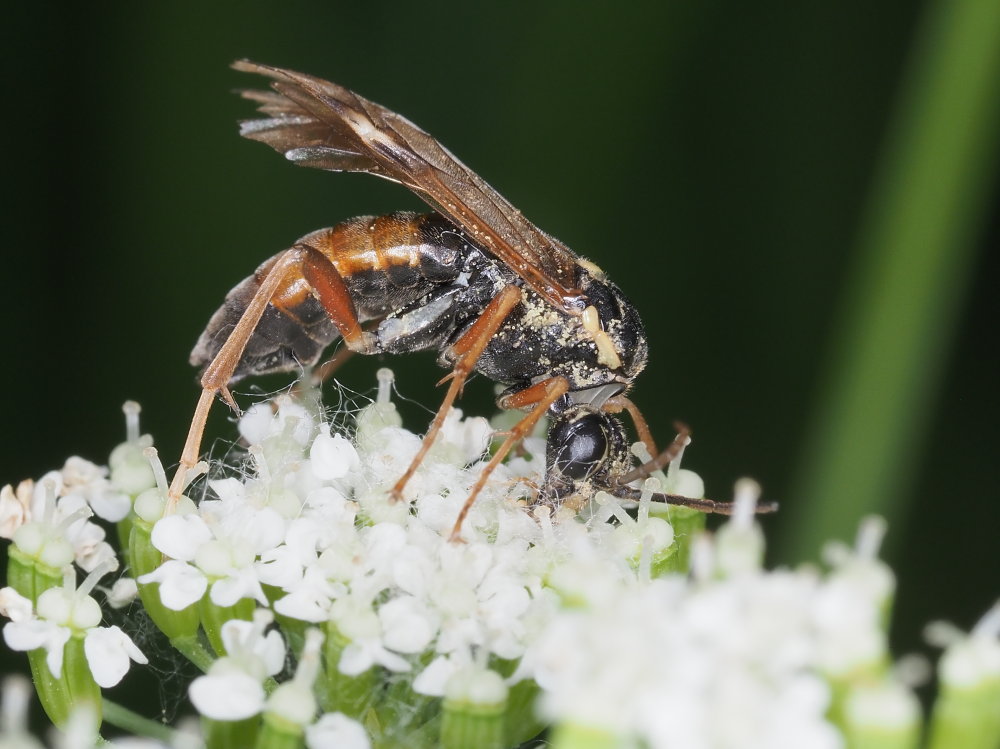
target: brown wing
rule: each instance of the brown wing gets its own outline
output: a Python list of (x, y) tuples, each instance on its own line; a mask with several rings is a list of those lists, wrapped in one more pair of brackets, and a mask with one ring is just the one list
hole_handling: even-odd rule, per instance
[(300, 73), (245, 61), (238, 61), (232, 66), (239, 71), (258, 73), (272, 79), (272, 91), (241, 91), (241, 95), (258, 103), (258, 109), (268, 118), (241, 122), (241, 135), (270, 145), (298, 165), (336, 171), (367, 172), (404, 185), (475, 238), (486, 249), (517, 273), (527, 284), (554, 305), (569, 313), (579, 313), (584, 305), (581, 291), (576, 286), (578, 268), (575, 255), (567, 246), (541, 231), (481, 178), (470, 170), (432, 137), (405, 118), (338, 85)]

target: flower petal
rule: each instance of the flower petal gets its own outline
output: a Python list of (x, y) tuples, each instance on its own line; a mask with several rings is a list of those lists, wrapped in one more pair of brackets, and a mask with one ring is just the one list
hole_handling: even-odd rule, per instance
[(193, 560), (199, 547), (212, 538), (212, 533), (201, 517), (195, 514), (181, 515), (174, 514), (163, 518), (157, 521), (153, 528), (151, 538), (153, 545), (159, 550), (174, 560), (189, 561)]
[(13, 587), (5, 587), (0, 590), (0, 615), (5, 616), (13, 622), (21, 622), (31, 619), (33, 608), (31, 600), (21, 595)]
[(70, 629), (46, 620), (31, 619), (26, 621), (8, 623), (4, 626), (3, 633), (5, 642), (12, 650), (29, 651), (44, 647), (47, 651), (46, 662), (52, 675), (58, 678), (61, 674), (64, 647), (71, 635)]
[(204, 574), (194, 566), (180, 560), (169, 560), (150, 573), (137, 579), (140, 584), (155, 583), (160, 583), (159, 593), (161, 600), (166, 607), (176, 611), (182, 610), (202, 598), (208, 586), (208, 581)]
[(97, 627), (88, 632), (84, 641), (84, 651), (91, 671), (96, 682), (103, 688), (108, 688), (117, 684), (127, 672), (130, 664), (130, 659), (141, 664), (149, 663), (147, 659), (128, 636), (117, 626)]
[(309, 749), (370, 749), (371, 745), (368, 735), (360, 723), (339, 712), (325, 714), (314, 724), (306, 729), (306, 744)]
[(263, 687), (249, 675), (238, 671), (233, 671), (222, 674), (211, 674), (195, 678), (189, 689), (189, 696), (196, 709), (204, 716), (215, 720), (232, 721), (245, 719), (257, 714), (264, 708), (265, 694)]
[(359, 464), (359, 458), (356, 450), (352, 444), (340, 434), (331, 436), (329, 432), (329, 425), (323, 425), (321, 434), (316, 437), (310, 449), (310, 463), (315, 477), (325, 480), (338, 479), (345, 476)]

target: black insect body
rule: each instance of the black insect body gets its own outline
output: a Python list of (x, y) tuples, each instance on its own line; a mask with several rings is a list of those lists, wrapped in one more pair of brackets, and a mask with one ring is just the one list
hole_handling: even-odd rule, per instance
[[(334, 340), (341, 337), (352, 352), (367, 354), (438, 350), (440, 365), (451, 369), (449, 389), (414, 461), (392, 491), (397, 498), (423, 458), (468, 376), (474, 371), (506, 386), (497, 404), (527, 411), (486, 467), (457, 520), (454, 534), (491, 471), (545, 413), (550, 417), (546, 478), (537, 502), (555, 505), (602, 488), (623, 498), (638, 496), (627, 484), (667, 462), (677, 450), (669, 450), (650, 465), (633, 470), (624, 429), (614, 414), (626, 408), (636, 419), (642, 437), (655, 452), (641, 416), (625, 394), (646, 363), (648, 349), (640, 317), (618, 288), (594, 265), (539, 229), (426, 133), (402, 117), (335, 84), (291, 71), (240, 61), (233, 67), (272, 78), (272, 91), (244, 91), (266, 117), (242, 123), (242, 135), (270, 145), (298, 165), (337, 171), (367, 172), (405, 185), (436, 209), (430, 214), (401, 213), (355, 218), (302, 237), (289, 249), (271, 258), (231, 291), (192, 351), (191, 363), (203, 368), (201, 397), (171, 494), (179, 495), (186, 470), (195, 464), (206, 414), (216, 392), (233, 405), (227, 385), (240, 377), (313, 365)], [(726, 504), (661, 494), (660, 499), (721, 513), (731, 510)]]

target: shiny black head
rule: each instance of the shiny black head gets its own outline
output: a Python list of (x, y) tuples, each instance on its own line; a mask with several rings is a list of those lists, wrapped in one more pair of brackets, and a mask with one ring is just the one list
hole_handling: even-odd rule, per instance
[(597, 490), (610, 489), (616, 485), (618, 477), (624, 474), (631, 464), (628, 441), (622, 424), (610, 414), (588, 405), (573, 404), (556, 416), (549, 429), (546, 457), (546, 480), (539, 498), (539, 503), (553, 505), (560, 504), (575, 494), (586, 500)]

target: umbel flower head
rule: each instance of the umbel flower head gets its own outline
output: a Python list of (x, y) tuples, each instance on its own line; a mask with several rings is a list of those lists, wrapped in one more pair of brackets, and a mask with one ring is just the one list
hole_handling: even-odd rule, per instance
[[(244, 447), (208, 467), (208, 478), (166, 516), (166, 478), (148, 438), (139, 437), (136, 408), (130, 412), (129, 440), (114, 453), (110, 480), (100, 468), (75, 471), (86, 478), (75, 484), (62, 477), (3, 491), (5, 523), (17, 529), (40, 524), (17, 553), (24, 566), (17, 588), (0, 592), (8, 645), (31, 651), (33, 669), (59, 679), (64, 643), (93, 641), (103, 663), (88, 676), (97, 713), (121, 722), (127, 713), (99, 691), (123, 677), (130, 661), (146, 661), (121, 629), (98, 626), (105, 613), (89, 594), (113, 558), (76, 589), (71, 565), (89, 564), (73, 543), (93, 506), (123, 493), (131, 509), (111, 516), (125, 545), (120, 554), (136, 578), (108, 590), (134, 590), (170, 644), (204, 671), (188, 685), (191, 702), (202, 718), (200, 745), (211, 747), (514, 747), (549, 727), (548, 740), (557, 747), (838, 748), (876, 737), (915, 737), (921, 721), (909, 688), (891, 667), (885, 630), (894, 577), (876, 555), (884, 529), (878, 519), (864, 522), (855, 546), (831, 545), (823, 567), (768, 571), (762, 567), (764, 537), (753, 516), (760, 489), (750, 480), (737, 484), (735, 516), (708, 535), (696, 511), (651, 503), (654, 493), (700, 491), (701, 479), (675, 462), (645, 481), (637, 508), (600, 492), (580, 511), (531, 504), (544, 472), (544, 436), (528, 436), (521, 451), (499, 466), (463, 523), (458, 543), (449, 537), (460, 509), (488, 458), (493, 430), (487, 420), (453, 411), (399, 503), (388, 492), (420, 447), (420, 438), (404, 428), (391, 400), (391, 373), (382, 371), (378, 399), (355, 414), (328, 417), (311, 391), (250, 408), (238, 424)], [(39, 691), (53, 721), (66, 725), (72, 712), (58, 690)], [(975, 642), (994, 642), (996, 627), (983, 625)], [(82, 496), (83, 507), (70, 503), (60, 515), (57, 497)], [(62, 586), (45, 576), (50, 567), (62, 570)], [(53, 607), (48, 600), (59, 596), (80, 605)], [(891, 702), (907, 710), (880, 710)]]

